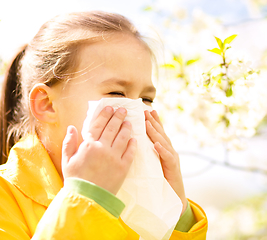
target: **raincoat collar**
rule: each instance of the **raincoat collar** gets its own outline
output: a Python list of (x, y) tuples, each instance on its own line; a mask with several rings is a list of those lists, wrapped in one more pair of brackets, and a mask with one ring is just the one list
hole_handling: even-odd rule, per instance
[(13, 147), (10, 152), (7, 163), (6, 163), (4, 168), (3, 175), (14, 185), (27, 196), (38, 203), (47, 207), (51, 202), (62, 187), (63, 183), (57, 171), (46, 150), (36, 135), (29, 135), (22, 139), (17, 143)]

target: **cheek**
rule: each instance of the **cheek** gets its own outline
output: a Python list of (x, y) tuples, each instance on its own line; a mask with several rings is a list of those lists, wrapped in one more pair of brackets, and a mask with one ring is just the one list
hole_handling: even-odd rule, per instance
[(84, 120), (85, 120), (87, 113), (88, 106), (88, 102), (86, 101), (80, 101), (78, 98), (77, 100), (69, 101), (71, 102), (67, 101), (65, 102), (60, 115), (60, 121), (62, 125), (63, 125), (66, 130), (69, 125), (72, 125), (76, 127), (78, 131), (79, 137), (80, 139), (81, 135), (81, 132)]
[(89, 82), (81, 81), (84, 83), (78, 83), (70, 84), (66, 87), (62, 93), (60, 100), (62, 104), (60, 108), (60, 120), (65, 130), (66, 130), (69, 125), (75, 126), (78, 132), (79, 136), (79, 144), (82, 138), (81, 136), (81, 132), (83, 125), (83, 123), (86, 117), (88, 109), (88, 101), (93, 100), (98, 100), (102, 97), (99, 92), (95, 89), (93, 84)]

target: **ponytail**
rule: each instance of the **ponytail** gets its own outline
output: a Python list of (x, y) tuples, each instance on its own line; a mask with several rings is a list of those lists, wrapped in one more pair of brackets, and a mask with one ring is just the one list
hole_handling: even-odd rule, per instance
[(10, 133), (9, 130), (12, 126), (14, 124), (18, 123), (19, 119), (16, 119), (17, 111), (17, 106), (20, 101), (21, 97), (21, 91), (20, 76), (19, 72), (20, 66), (20, 62), (25, 52), (26, 46), (24, 46), (19, 52), (13, 60), (10, 65), (6, 72), (6, 74), (2, 86), (1, 94), (0, 111), (0, 147), (1, 155), (0, 164), (7, 162), (7, 158), (10, 148), (16, 143), (14, 134)]

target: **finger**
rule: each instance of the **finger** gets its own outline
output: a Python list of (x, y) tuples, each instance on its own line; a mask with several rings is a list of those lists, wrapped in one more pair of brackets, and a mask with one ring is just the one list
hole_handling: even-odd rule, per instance
[(154, 110), (150, 112), (151, 115), (161, 126), (163, 129), (163, 125), (156, 110)]
[(106, 126), (99, 140), (101, 142), (105, 145), (106, 144), (111, 146), (115, 138), (118, 133), (125, 118), (127, 114), (127, 110), (124, 108), (120, 108), (116, 110), (116, 111)]
[[(167, 135), (166, 134), (161, 124), (162, 123), (160, 123), (152, 116), (150, 112), (146, 110), (145, 112), (145, 116), (146, 120), (150, 120), (149, 121), (157, 132), (161, 134), (168, 143), (171, 144), (171, 142)], [(155, 115), (156, 111), (154, 111), (153, 115)]]
[(132, 127), (130, 122), (126, 121), (125, 120), (122, 125), (120, 130), (114, 141), (112, 145), (112, 149), (113, 147), (115, 151), (121, 152), (121, 155), (125, 152), (128, 142), (131, 136), (131, 131)]
[(171, 146), (169, 142), (157, 131), (156, 130), (152, 125), (150, 122), (150, 121), (147, 120), (146, 123), (146, 129), (148, 137), (150, 138), (153, 143), (159, 142), (161, 145), (170, 151), (171, 151)]
[(170, 184), (170, 181), (177, 181), (177, 177), (181, 176), (180, 165), (179, 161), (179, 157), (174, 157), (174, 155), (160, 144), (159, 142), (156, 142), (154, 145), (155, 150), (157, 151), (160, 157), (160, 159), (164, 175), (169, 182)]
[(170, 152), (165, 148), (158, 142), (157, 141), (154, 145), (155, 150), (157, 151), (160, 157), (162, 164), (164, 164), (164, 166), (166, 166), (169, 170), (173, 170), (173, 167), (175, 167), (174, 161), (170, 161), (174, 158), (171, 152)]
[(76, 152), (78, 148), (78, 136), (77, 129), (73, 126), (69, 126), (67, 129), (67, 133), (63, 141), (62, 148), (62, 168), (66, 168), (65, 167), (68, 163), (70, 159)]
[(183, 212), (185, 211), (187, 204), (187, 200), (185, 194), (183, 182), (180, 167), (179, 158), (177, 153), (177, 157), (173, 156), (173, 154), (166, 149), (158, 142), (154, 144), (155, 151), (156, 150), (157, 151), (160, 157), (160, 159), (164, 176), (181, 200), (183, 204)]
[(113, 115), (114, 113), (114, 109), (110, 106), (106, 106), (100, 113), (93, 123), (92, 124), (89, 129), (89, 133), (90, 133), (92, 138), (95, 140), (99, 140), (100, 137), (106, 126)]
[(152, 117), (152, 113), (146, 110), (145, 113), (145, 119), (150, 121), (150, 122), (155, 129), (160, 133), (163, 135), (164, 134), (165, 134), (164, 130), (161, 124), (161, 123), (158, 122), (154, 117), (153, 115)]
[(129, 168), (134, 158), (137, 148), (137, 142), (135, 138), (131, 138), (128, 142), (128, 144), (126, 150), (123, 155), (122, 157), (122, 161), (126, 162), (124, 163), (127, 164)]

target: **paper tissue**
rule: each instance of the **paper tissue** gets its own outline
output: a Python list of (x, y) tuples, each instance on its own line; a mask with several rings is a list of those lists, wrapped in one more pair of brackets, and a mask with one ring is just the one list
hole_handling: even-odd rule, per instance
[(182, 209), (182, 205), (181, 201), (166, 180), (163, 175), (162, 169), (158, 155), (154, 148), (152, 143), (146, 134), (144, 110), (153, 110), (150, 106), (144, 104), (141, 99), (134, 100), (125, 98), (104, 98), (99, 101), (89, 101), (89, 107), (86, 118), (83, 124), (82, 135), (84, 139), (90, 127), (90, 122), (96, 118), (105, 106), (112, 106), (115, 110), (121, 107), (127, 108), (127, 116), (125, 120), (130, 121), (132, 125), (132, 135), (137, 141), (137, 152), (134, 159), (128, 174), (121, 188), (116, 196), (124, 202), (126, 206), (121, 215), (121, 219), (133, 230), (140, 235), (140, 239), (149, 240), (165, 240), (169, 239), (174, 228), (179, 219)]

